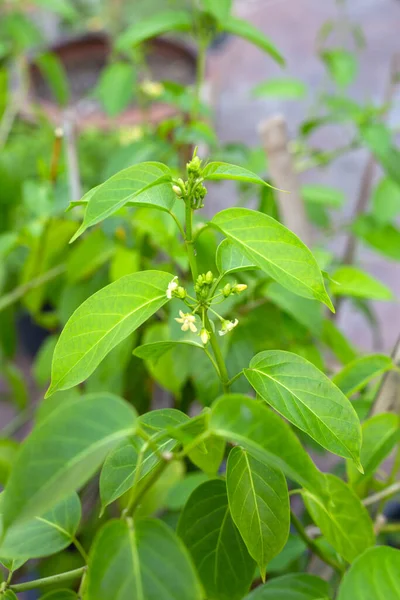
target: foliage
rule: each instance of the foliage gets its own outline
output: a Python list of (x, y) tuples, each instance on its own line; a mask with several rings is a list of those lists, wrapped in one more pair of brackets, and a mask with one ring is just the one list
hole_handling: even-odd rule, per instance
[[(120, 114), (137, 97), (146, 110), (161, 98), (179, 107), (175, 118), (158, 124), (144, 123), (139, 132), (81, 133), (77, 150), (85, 192), (80, 200), (69, 195), (70, 166), (61, 154), (61, 138), (48, 123), (24, 124), (14, 114), (9, 132), (2, 127), (9, 119), (10, 98), (7, 85), (0, 107), (1, 123), (0, 200), (5, 217), (0, 236), (0, 368), (17, 415), (0, 439), (1, 518), (0, 561), (7, 573), (0, 587), (0, 598), (15, 599), (23, 591), (39, 588), (43, 599), (234, 600), (334, 600), (398, 598), (399, 550), (389, 547), (389, 535), (399, 528), (383, 519), (384, 503), (398, 491), (398, 450), (389, 473), (384, 462), (399, 445), (399, 417), (391, 412), (370, 416), (382, 377), (398, 368), (391, 358), (378, 352), (365, 356), (353, 347), (334, 322), (334, 312), (343, 298), (354, 303), (374, 327), (370, 300), (391, 300), (393, 292), (356, 264), (345, 264), (320, 242), (333, 232), (328, 211), (341, 209), (346, 199), (339, 189), (307, 184), (302, 191), (308, 213), (318, 232), (319, 244), (310, 249), (281, 222), (275, 190), (265, 176), (265, 157), (238, 145), (219, 145), (199, 98), (206, 49), (223, 32), (240, 35), (281, 65), (284, 60), (272, 41), (251, 25), (232, 16), (230, 0), (200, 0), (192, 9), (160, 10), (135, 23), (112, 22), (112, 57), (92, 92), (112, 118)], [(322, 167), (361, 144), (370, 149), (385, 172), (373, 193), (370, 213), (356, 217), (349, 233), (387, 256), (398, 257), (396, 218), (399, 212), (398, 154), (390, 128), (382, 122), (383, 107), (357, 105), (346, 93), (358, 70), (357, 53), (327, 44), (335, 23), (321, 31), (319, 53), (334, 91), (320, 97), (314, 113), (300, 126), (295, 147), (296, 168)], [(160, 88), (143, 79), (147, 40), (170, 31), (192, 36), (198, 46), (198, 79), (195, 90), (164, 81)], [(33, 374), (39, 388), (49, 387), (33, 415), (24, 374), (16, 365), (16, 323), (22, 311), (50, 334), (34, 359)], [(21, 8), (4, 12), (2, 70), (7, 78), (13, 61), (21, 61), (42, 36)], [(355, 140), (332, 155), (313, 147), (312, 134), (329, 122), (351, 127)], [(36, 61), (61, 107), (69, 103), (69, 88), (65, 73), (53, 54), (40, 53)], [(199, 212), (222, 180), (235, 184), (241, 203), (216, 213), (208, 220)], [(303, 99), (306, 90), (300, 81), (286, 77), (259, 84), (254, 94)], [(58, 13), (73, 28), (81, 18), (72, 2), (35, 2)], [(33, 418), (33, 430), (20, 445), (13, 437), (21, 423)], [(322, 578), (305, 573), (316, 558), (327, 565)], [(316, 452), (326, 461), (335, 458), (334, 474), (321, 471)], [(193, 142), (211, 144), (207, 161), (191, 147)], [(160, 408), (160, 395), (167, 396), (169, 408)], [(351, 37), (359, 41), (359, 31), (350, 26)]]

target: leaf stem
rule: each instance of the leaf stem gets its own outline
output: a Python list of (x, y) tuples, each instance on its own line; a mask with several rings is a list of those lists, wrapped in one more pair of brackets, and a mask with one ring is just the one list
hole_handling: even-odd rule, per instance
[(87, 565), (89, 557), (87, 553), (78, 539), (74, 536), (72, 539), (72, 542)]
[(210, 338), (210, 342), (215, 358), (219, 371), (224, 393), (229, 393), (230, 385), (229, 381), (229, 377), (223, 356), (217, 339), (213, 328), (209, 319), (208, 315), (206, 313), (205, 318), (205, 325), (209, 334)]
[(385, 500), (400, 492), (400, 482), (398, 482), (368, 497), (363, 500), (363, 505), (368, 506), (381, 501), (381, 500)]
[(183, 239), (185, 240), (185, 232), (183, 227), (176, 215), (171, 211), (168, 211), (168, 212), (175, 222), (181, 234)]
[(191, 271), (194, 283), (196, 280), (198, 275), (198, 271), (193, 240), (193, 210), (191, 204), (191, 199), (187, 199), (186, 203), (185, 216), (186, 233), (185, 236), (185, 244), (188, 256)]
[(230, 386), (244, 374), (243, 370), (242, 370), (233, 377), (227, 382), (228, 386)]
[(293, 525), (297, 531), (300, 537), (306, 544), (311, 552), (318, 556), (321, 560), (333, 568), (336, 572), (342, 573), (346, 569), (341, 565), (336, 561), (329, 556), (325, 554), (322, 550), (308, 535), (304, 527), (301, 522), (292, 510), (291, 512), (291, 521)]
[(85, 566), (80, 568), (63, 573), (44, 578), (22, 583), (8, 586), (9, 588), (15, 592), (21, 592), (45, 587), (63, 583), (72, 580), (77, 579), (84, 575), (88, 567)]

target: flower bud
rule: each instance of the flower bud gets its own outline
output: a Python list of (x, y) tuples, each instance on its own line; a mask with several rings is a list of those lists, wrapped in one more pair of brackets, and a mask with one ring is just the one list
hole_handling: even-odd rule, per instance
[(205, 282), (209, 285), (213, 283), (213, 278), (214, 280), (213, 273), (210, 271), (208, 271), (205, 276)]
[(226, 299), (232, 292), (232, 288), (231, 284), (227, 283), (224, 287), (222, 291), (223, 294)]
[(180, 299), (182, 299), (186, 298), (187, 293), (185, 289), (181, 286), (178, 286), (174, 293), (174, 296)]
[(235, 284), (232, 289), (232, 293), (240, 294), (242, 292), (246, 290), (248, 286), (245, 284)]
[(187, 172), (189, 176), (199, 177), (201, 170), (201, 165), (202, 161), (201, 160), (198, 156), (194, 156), (191, 161), (187, 164)]
[(176, 185), (174, 185), (173, 184), (172, 189), (177, 196), (180, 197), (182, 196), (182, 191), (180, 187)]
[(206, 345), (208, 342), (210, 338), (209, 333), (205, 328), (203, 328), (200, 333), (200, 337), (203, 344)]

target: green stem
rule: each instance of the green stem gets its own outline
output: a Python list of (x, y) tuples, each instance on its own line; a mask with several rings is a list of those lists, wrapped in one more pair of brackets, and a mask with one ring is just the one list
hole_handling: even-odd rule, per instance
[(245, 374), (243, 373), (245, 372), (241, 371), (233, 377), (228, 381), (228, 385), (230, 386), (243, 375)]
[(150, 489), (159, 478), (166, 468), (170, 461), (165, 459), (153, 471), (145, 481), (144, 485), (141, 489), (133, 498), (133, 500), (124, 512), (124, 517), (127, 517), (129, 515), (133, 515), (147, 491)]
[(188, 256), (191, 271), (193, 280), (195, 282), (197, 278), (198, 274), (197, 264), (193, 240), (193, 210), (191, 206), (191, 199), (187, 199), (186, 203), (185, 216), (186, 231), (185, 240), (185, 244)]
[(64, 583), (72, 580), (77, 579), (84, 575), (87, 567), (86, 566), (74, 570), (41, 579), (39, 579), (28, 582), (12, 585), (8, 586), (15, 592), (21, 592), (39, 588), (41, 588)]
[(225, 363), (217, 338), (213, 329), (210, 321), (208, 315), (205, 315), (205, 325), (210, 336), (210, 342), (218, 367), (222, 383), (224, 393), (229, 393), (230, 384), (229, 381), (229, 377)]
[(198, 51), (196, 73), (196, 78), (195, 93), (192, 111), (191, 116), (191, 121), (197, 120), (199, 115), (201, 100), (201, 92), (205, 76), (206, 65), (207, 45), (207, 41), (202, 37), (200, 37), (198, 47)]
[(88, 555), (82, 545), (76, 537), (75, 536), (72, 540), (72, 544), (73, 543), (87, 565), (88, 561)]
[(175, 214), (171, 211), (168, 211), (168, 212), (175, 222), (183, 238), (184, 240), (185, 238), (185, 232), (179, 220)]
[(0, 312), (9, 306), (16, 302), (31, 290), (41, 286), (61, 275), (66, 269), (65, 265), (58, 265), (45, 273), (23, 284), (16, 288), (11, 292), (3, 296), (0, 300)]
[(397, 482), (386, 488), (364, 499), (363, 502), (364, 506), (368, 506), (381, 501), (382, 500), (386, 500), (395, 495), (400, 493), (400, 482)]
[(324, 553), (321, 549), (308, 535), (300, 520), (298, 518), (292, 510), (291, 512), (291, 521), (293, 525), (297, 531), (301, 539), (305, 542), (309, 549), (323, 561), (327, 564), (331, 566), (337, 572), (341, 573), (345, 570), (343, 566), (329, 556), (324, 554)]

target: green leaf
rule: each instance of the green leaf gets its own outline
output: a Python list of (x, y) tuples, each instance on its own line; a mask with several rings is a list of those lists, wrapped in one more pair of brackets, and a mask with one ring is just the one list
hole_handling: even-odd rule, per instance
[(14, 593), (11, 589), (7, 589), (2, 595), (2, 599), (5, 600), (18, 600), (17, 596)]
[(347, 462), (347, 472), (350, 483), (354, 489), (360, 484), (367, 482), (370, 477), (374, 474), (377, 468), (381, 463), (390, 453), (400, 438), (399, 419), (397, 415), (389, 413), (376, 414), (362, 424), (362, 437), (361, 458), (364, 469), (364, 476), (357, 471), (351, 463)]
[(53, 335), (46, 338), (35, 357), (32, 371), (35, 381), (38, 386), (43, 387), (50, 381), (51, 375), (51, 364), (54, 351), (58, 337), (57, 335)]
[(134, 433), (136, 428), (136, 414), (133, 408), (120, 398), (109, 394), (93, 394), (78, 398), (61, 405), (36, 427), (22, 445), (11, 473), (2, 501), (3, 521), (6, 530), (12, 524), (36, 516), (40, 516), (62, 499), (81, 487), (97, 470), (110, 450), (117, 445), (120, 440)]
[(322, 340), (342, 364), (346, 364), (356, 358), (357, 354), (356, 352), (347, 339), (331, 320), (325, 319), (323, 326)]
[(210, 476), (216, 476), (223, 460), (226, 446), (225, 441), (211, 434), (203, 443), (189, 452), (188, 457), (196, 466)]
[(260, 177), (247, 169), (234, 165), (222, 162), (212, 162), (206, 165), (202, 173), (202, 177), (206, 180), (216, 181), (223, 180), (231, 180), (263, 185), (270, 187), (272, 187)]
[(70, 93), (69, 84), (66, 71), (62, 63), (56, 54), (47, 52), (34, 59), (37, 65), (48, 85), (57, 103), (62, 107), (66, 107), (70, 98)]
[(97, 534), (90, 553), (85, 600), (158, 600), (202, 600), (202, 591), (186, 549), (173, 531), (161, 521), (150, 519), (142, 519), (133, 524), (131, 520), (109, 521)]
[(361, 468), (359, 460), (361, 444), (361, 427), (353, 406), (338, 388), (318, 369), (305, 359), (290, 352), (272, 350), (257, 354), (252, 360), (245, 374), (253, 387), (260, 396), (277, 411), (329, 451), (340, 456), (353, 459), (356, 465)]
[(242, 448), (237, 447), (230, 451), (227, 466), (226, 481), (231, 515), (245, 543), (250, 554), (257, 563), (264, 580), (267, 565), (284, 547), (288, 539), (290, 524), (290, 511), (288, 490), (285, 478), (281, 472), (257, 460)]
[(400, 185), (395, 181), (388, 177), (383, 177), (375, 188), (372, 197), (372, 215), (377, 222), (381, 224), (389, 224), (397, 217), (400, 212)]
[(85, 380), (112, 349), (134, 331), (168, 301), (166, 294), (167, 287), (172, 278), (170, 274), (158, 271), (144, 271), (125, 276), (105, 287), (87, 299), (72, 315), (62, 332), (54, 352), (52, 370), (52, 381), (46, 397), (58, 390), (67, 389)]
[(302, 186), (301, 192), (305, 202), (329, 207), (338, 208), (342, 207), (345, 201), (345, 197), (342, 191), (338, 189), (323, 185), (313, 184), (310, 184)]
[(168, 510), (178, 511), (182, 509), (188, 500), (193, 491), (200, 485), (209, 479), (208, 475), (206, 473), (198, 472), (194, 472), (188, 474), (185, 478), (175, 484), (169, 491), (167, 496), (165, 505)]
[(393, 294), (389, 288), (367, 273), (355, 267), (347, 265), (343, 265), (336, 270), (332, 275), (331, 287), (331, 291), (333, 295), (351, 296), (375, 300), (393, 300)]
[(122, 61), (118, 61), (107, 65), (103, 70), (99, 81), (94, 92), (96, 96), (100, 101), (104, 109), (109, 116), (114, 117), (126, 109), (132, 101), (134, 94), (134, 86), (136, 78), (136, 74), (134, 70), (133, 65)]
[(232, 5), (232, 0), (219, 0), (216, 3), (215, 0), (201, 0), (205, 10), (216, 18), (221, 24), (223, 26), (225, 21), (229, 16), (231, 11)]
[(307, 87), (301, 80), (293, 78), (272, 78), (259, 84), (253, 88), (252, 95), (257, 98), (262, 98), (265, 96), (269, 96), (274, 98), (289, 99), (303, 99), (307, 94)]
[(367, 510), (353, 491), (347, 484), (332, 474), (327, 474), (327, 478), (329, 493), (329, 502), (324, 501), (308, 492), (303, 493), (304, 502), (311, 517), (326, 539), (339, 554), (350, 563), (368, 547), (374, 545), (375, 539), (372, 521)]
[(57, 553), (71, 544), (79, 525), (81, 517), (81, 507), (78, 495), (75, 493), (60, 502), (52, 509), (42, 516), (16, 525), (10, 528), (2, 539), (0, 547), (0, 557), (8, 559), (16, 559), (20, 561), (47, 556)]
[(257, 269), (258, 267), (251, 262), (240, 250), (237, 246), (228, 239), (224, 239), (219, 245), (216, 252), (216, 263), (219, 273), (229, 274), (238, 272), (239, 271), (244, 271)]
[(144, 360), (150, 361), (155, 363), (167, 353), (173, 349), (182, 346), (189, 346), (200, 349), (204, 351), (204, 346), (196, 342), (189, 340), (172, 340), (170, 341), (163, 341), (148, 343), (134, 349), (133, 354)]
[[(125, 440), (107, 456), (101, 472), (100, 481), (100, 494), (103, 510), (108, 505), (120, 497), (134, 485), (136, 479), (137, 485), (159, 466), (161, 461), (151, 446), (144, 454), (138, 476), (136, 472), (139, 453), (146, 442), (137, 435)], [(173, 409), (160, 409), (144, 414), (138, 418), (138, 425), (148, 436), (156, 436), (167, 429), (188, 421), (188, 417), (180, 411)], [(154, 440), (154, 444), (160, 453), (172, 451), (177, 445), (177, 441), (168, 436), (158, 441)]]
[(372, 152), (382, 166), (385, 172), (392, 180), (400, 185), (400, 176), (398, 166), (400, 159), (400, 151), (393, 144), (392, 137), (392, 133), (388, 126), (381, 122), (372, 122), (368, 122), (360, 127), (360, 134), (363, 141)]
[(290, 533), (286, 544), (283, 550), (269, 563), (268, 568), (269, 573), (284, 573), (288, 572), (293, 564), (303, 558), (307, 550), (307, 547), (304, 541), (297, 535), (293, 533)]
[(90, 232), (82, 241), (72, 248), (68, 256), (67, 265), (67, 276), (69, 284), (73, 284), (90, 277), (104, 264), (110, 259), (114, 252), (114, 243), (106, 236), (102, 230), (98, 229)]
[(334, 376), (332, 380), (342, 391), (346, 396), (350, 396), (361, 390), (364, 387), (372, 380), (393, 368), (393, 362), (391, 358), (385, 355), (378, 354), (371, 355), (359, 358), (349, 363), (338, 373)]
[(329, 584), (325, 581), (313, 575), (296, 573), (292, 573), (280, 577), (274, 578), (266, 584), (257, 588), (243, 600), (329, 600)]
[(9, 399), (20, 411), (27, 407), (28, 400), (28, 390), (26, 382), (26, 377), (22, 370), (11, 362), (8, 362), (1, 366), (0, 367), (0, 371), (9, 388), (10, 392)]
[(355, 55), (345, 50), (339, 49), (327, 50), (321, 53), (321, 57), (327, 68), (330, 75), (337, 85), (344, 88), (351, 84), (354, 80), (357, 74), (358, 68), (358, 64)]
[(215, 479), (204, 483), (194, 490), (184, 508), (178, 526), (178, 534), (183, 540), (191, 555), (208, 598), (215, 600), (240, 600), (250, 587), (254, 575), (255, 564), (248, 553), (245, 545), (230, 515), (225, 482)]
[(321, 272), (311, 252), (293, 233), (269, 216), (253, 210), (242, 208), (233, 208), (220, 211), (210, 222), (241, 249), (247, 258), (286, 288), (303, 297), (316, 299), (324, 303), (333, 310), (332, 304), (326, 292)]
[(230, 394), (222, 397), (213, 405), (210, 418), (209, 428), (214, 434), (227, 440), (241, 445), (260, 461), (275, 468), (282, 470), (287, 476), (317, 494), (324, 495), (325, 485), (325, 477), (316, 467), (301, 445), (297, 437), (287, 424), (275, 413), (268, 408), (265, 404), (239, 394)]
[(399, 600), (400, 596), (400, 550), (384, 546), (367, 549), (351, 566), (345, 575), (339, 587), (338, 600)]
[(318, 337), (322, 334), (323, 320), (322, 307), (317, 301), (299, 297), (295, 294), (281, 286), (280, 284), (274, 282), (266, 287), (264, 295), (271, 300), (280, 308), (309, 330), (314, 335)]
[(272, 41), (250, 23), (242, 19), (230, 17), (223, 23), (223, 29), (228, 32), (243, 38), (258, 47), (269, 55), (279, 64), (283, 66), (286, 63), (283, 57)]
[(368, 245), (385, 256), (396, 261), (400, 261), (400, 230), (393, 225), (389, 224), (383, 225), (379, 225), (371, 215), (365, 215), (358, 218), (353, 224), (352, 228), (356, 236)]
[(120, 246), (117, 247), (111, 261), (109, 275), (111, 281), (115, 281), (126, 275), (131, 274), (140, 270), (140, 255), (138, 251)]
[(116, 47), (118, 51), (123, 51), (128, 49), (156, 36), (174, 31), (190, 31), (192, 27), (191, 13), (177, 10), (171, 11), (163, 11), (157, 10), (153, 16), (144, 19), (140, 19), (124, 31), (116, 40)]
[(19, 443), (13, 439), (0, 438), (0, 484), (4, 487), (7, 481), (19, 449)]
[(169, 212), (175, 202), (176, 196), (172, 189), (170, 182), (171, 178), (171, 170), (161, 163), (153, 162), (144, 162), (123, 170), (110, 178), (101, 185), (96, 187), (93, 193), (88, 192), (81, 201), (88, 199), (83, 223), (70, 241), (75, 241), (87, 228), (98, 223), (119, 210), (128, 203), (135, 206), (148, 206)]

